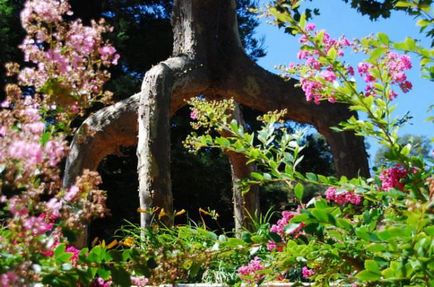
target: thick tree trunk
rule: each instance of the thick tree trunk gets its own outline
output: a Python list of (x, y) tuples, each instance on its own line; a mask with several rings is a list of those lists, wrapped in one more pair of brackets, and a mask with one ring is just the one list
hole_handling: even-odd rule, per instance
[[(170, 156), (169, 115), (184, 105), (186, 99), (201, 94), (218, 94), (226, 98), (234, 98), (236, 102), (264, 112), (284, 108), (288, 110), (287, 119), (312, 124), (325, 136), (332, 149), (337, 174), (352, 177), (359, 175), (368, 176), (369, 172), (363, 138), (355, 136), (351, 133), (335, 133), (329, 129), (354, 114), (345, 105), (324, 103), (317, 105), (306, 102), (303, 92), (298, 88), (294, 88), (295, 80), (287, 81), (259, 67), (246, 56), (241, 47), (235, 10), (235, 2), (231, 0), (175, 0), (172, 23), (174, 34), (174, 44), (173, 57), (152, 68), (145, 76), (141, 94), (102, 110), (85, 121), (84, 126), (97, 132), (80, 140), (79, 134), (74, 138), (67, 164), (64, 183), (69, 186), (84, 168), (95, 169), (103, 157), (117, 150), (120, 145), (133, 145), (137, 140), (137, 123), (131, 122), (139, 109), (139, 141), (138, 148), (139, 164), (138, 168), (140, 185), (139, 189), (141, 208), (146, 209), (158, 206), (164, 208), (169, 215), (172, 207), (169, 167)], [(248, 168), (241, 168), (243, 162), (241, 158), (234, 158), (232, 167), (237, 177), (244, 177), (248, 172)], [(142, 213), (142, 226), (149, 224), (150, 215)], [(251, 201), (244, 199), (244, 204)]]
[(171, 189), (170, 168), (170, 106), (172, 94), (180, 94), (187, 98), (198, 94), (205, 89), (207, 81), (205, 77), (206, 71), (198, 67), (197, 63), (189, 60), (187, 56), (170, 59), (155, 66), (146, 73), (143, 83), (138, 113), (139, 128), (137, 153), (138, 159), (139, 194), (141, 213), (141, 227), (149, 226), (154, 208), (162, 208), (167, 215), (161, 219), (167, 225), (171, 225), (173, 221), (173, 198)]

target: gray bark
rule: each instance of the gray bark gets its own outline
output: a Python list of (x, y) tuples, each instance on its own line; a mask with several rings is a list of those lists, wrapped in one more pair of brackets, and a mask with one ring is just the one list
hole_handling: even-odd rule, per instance
[(119, 102), (111, 106), (103, 108), (85, 120), (75, 135), (72, 141), (66, 163), (63, 184), (66, 187), (71, 186), (75, 181), (77, 176), (80, 176), (85, 169), (96, 170), (101, 160), (105, 157), (110, 154), (116, 153), (121, 146), (129, 146), (137, 144), (136, 136), (138, 131), (137, 126), (137, 111), (139, 99), (139, 94), (135, 94), (129, 98)]
[(172, 94), (181, 94), (185, 97), (196, 95), (203, 91), (207, 82), (204, 72), (196, 62), (190, 62), (187, 56), (172, 58), (155, 66), (146, 73), (143, 83), (138, 112), (138, 120), (139, 124), (137, 154), (138, 158), (139, 193), (141, 213), (141, 227), (147, 227), (151, 222), (153, 208), (162, 208), (167, 215), (161, 220), (167, 225), (171, 225), (173, 221), (173, 198), (171, 189), (170, 168), (170, 106)]

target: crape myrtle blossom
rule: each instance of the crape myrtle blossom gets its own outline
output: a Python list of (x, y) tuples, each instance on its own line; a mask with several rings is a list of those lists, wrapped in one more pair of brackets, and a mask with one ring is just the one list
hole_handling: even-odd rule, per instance
[(362, 201), (362, 197), (353, 192), (348, 191), (344, 190), (343, 191), (339, 190), (339, 192), (336, 188), (332, 187), (330, 187), (325, 191), (326, 198), (328, 201), (337, 203), (339, 205), (351, 204), (356, 205), (360, 205)]
[[(338, 97), (349, 97), (348, 92), (343, 92), (337, 96), (338, 88), (346, 83), (350, 83), (354, 87), (353, 93), (360, 93), (356, 91), (357, 86), (354, 78), (355, 72), (355, 68), (345, 63), (342, 58), (345, 54), (345, 49), (351, 49), (355, 52), (360, 52), (359, 45), (350, 41), (344, 36), (334, 39), (324, 30), (317, 31), (314, 24), (309, 23), (300, 32), (301, 36), (299, 41), (302, 46), (296, 57), (304, 63), (298, 64), (290, 64), (287, 69), (287, 73), (299, 76), (300, 85), (305, 94), (307, 101), (312, 101), (316, 104), (320, 104), (321, 100), (327, 100), (332, 103), (336, 102)], [(397, 96), (397, 92), (393, 88), (396, 84), (402, 92), (407, 93), (412, 89), (412, 84), (407, 78), (405, 72), (412, 67), (411, 60), (408, 55), (401, 55), (391, 51), (386, 51), (385, 55), (376, 60), (376, 63), (362, 62), (357, 65), (357, 71), (363, 81), (364, 89), (363, 94), (366, 96), (384, 96), (389, 99), (393, 99)], [(387, 78), (382, 78), (380, 70), (387, 70)], [(378, 83), (385, 86), (384, 90), (378, 90)], [(386, 85), (388, 81), (392, 85)]]
[[(33, 0), (26, 2), (25, 7), (21, 15), (21, 20), (26, 31), (27, 35), (20, 47), (24, 54), (24, 60), (32, 65), (21, 70), (18, 74), (18, 80), (21, 85), (35, 87), (37, 92), (45, 93), (46, 99), (69, 108), (69, 112), (75, 114), (90, 106), (94, 100), (108, 101), (110, 93), (103, 91), (102, 87), (110, 76), (106, 68), (118, 62), (119, 56), (113, 46), (103, 39), (102, 34), (112, 31), (110, 27), (106, 26), (102, 19), (98, 22), (92, 21), (89, 26), (83, 24), (79, 19), (69, 23), (63, 22), (63, 16), (72, 14), (69, 3), (63, 0)], [(81, 106), (71, 104), (81, 100)]]
[(308, 279), (310, 277), (315, 274), (314, 270), (307, 268), (309, 267), (304, 266), (302, 269), (302, 276), (304, 279)]
[(25, 2), (24, 8), (21, 13), (21, 23), (24, 28), (29, 28), (33, 23), (37, 22), (54, 23), (62, 21), (62, 15), (67, 13), (71, 14), (70, 6), (68, 2), (64, 0), (53, 1), (51, 0), (29, 0)]
[(254, 259), (250, 261), (247, 265), (241, 266), (238, 270), (239, 277), (245, 282), (249, 284), (248, 286), (256, 286), (255, 284), (259, 283), (262, 278), (264, 278), (264, 275), (260, 273), (260, 271), (265, 269), (259, 257), (255, 257)]
[[(53, 268), (54, 261), (46, 258), (53, 256), (55, 248), (60, 244), (65, 244), (67, 253), (71, 253), (70, 263), (74, 266), (80, 260), (78, 256), (79, 250), (69, 244), (69, 238), (63, 232), (67, 229), (71, 234), (83, 229), (87, 223), (96, 218), (102, 217), (107, 211), (105, 207), (105, 192), (98, 189), (101, 179), (96, 172), (85, 171), (69, 189), (63, 188), (59, 166), (68, 151), (65, 139), (70, 131), (67, 127), (74, 116), (88, 108), (96, 100), (100, 101), (106, 96), (102, 87), (111, 75), (105, 70), (111, 65), (117, 63), (119, 57), (116, 50), (101, 36), (112, 29), (104, 25), (104, 21), (92, 22), (90, 26), (83, 25), (79, 19), (70, 23), (64, 22), (63, 16), (72, 14), (67, 0), (28, 0), (21, 15), (21, 20), (27, 34), (21, 46), (27, 67), (20, 68), (18, 64), (11, 63), (7, 64), (7, 76), (17, 76), (18, 83), (5, 85), (6, 99), (0, 105), (0, 164), (2, 171), (0, 175), (0, 198), (2, 213), (2, 226), (7, 232), (0, 235), (0, 251), (14, 259), (0, 273), (0, 286), (37, 286), (42, 279), (41, 274), (49, 274)], [(3, 190), (13, 190), (12, 194), (3, 194)]]
[(282, 239), (282, 243), (277, 243), (272, 240), (268, 241), (267, 246), (267, 250), (271, 251), (275, 250), (279, 252), (283, 250), (283, 245), (289, 237), (297, 238), (302, 232), (302, 230), (305, 225), (304, 223), (294, 223), (288, 231), (288, 227), (292, 218), (297, 215), (300, 214), (299, 211), (294, 212), (292, 211), (282, 211), (282, 217), (276, 222), (278, 223), (271, 225), (270, 232), (277, 234)]
[(381, 186), (382, 190), (387, 191), (394, 188), (402, 191), (404, 188), (404, 183), (401, 181), (406, 178), (408, 174), (408, 172), (404, 167), (400, 165), (396, 165), (396, 166), (386, 169), (382, 171), (379, 177), (381, 181)]

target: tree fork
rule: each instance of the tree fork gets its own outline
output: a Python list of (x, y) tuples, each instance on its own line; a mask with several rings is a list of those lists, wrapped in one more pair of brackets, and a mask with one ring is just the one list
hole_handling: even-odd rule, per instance
[[(74, 140), (65, 173), (65, 184), (69, 185), (85, 167), (95, 169), (102, 157), (115, 150), (121, 145), (136, 142), (137, 123), (127, 127), (123, 124), (131, 122), (131, 117), (139, 108), (139, 143), (138, 147), (141, 203), (142, 207), (159, 206), (170, 209), (172, 205), (171, 200), (168, 145), (169, 145), (169, 115), (183, 106), (188, 98), (202, 94), (218, 94), (225, 98), (234, 98), (236, 102), (264, 112), (284, 108), (288, 110), (287, 119), (312, 124), (325, 136), (332, 149), (337, 174), (352, 177), (360, 175), (368, 176), (369, 172), (363, 139), (351, 133), (335, 133), (329, 128), (353, 115), (345, 105), (325, 103), (318, 105), (306, 102), (302, 89), (294, 88), (295, 80), (286, 81), (258, 66), (242, 50), (236, 17), (234, 0), (175, 0), (172, 21), (174, 36), (173, 56), (150, 70), (145, 77), (140, 95), (107, 108), (91, 117), (85, 123), (91, 130), (94, 123), (97, 127), (98, 132), (86, 140), (88, 147), (82, 147), (79, 141)], [(143, 215), (141, 224), (149, 223), (149, 217)], [(115, 139), (120, 131), (122, 140)], [(98, 150), (98, 155), (91, 155), (94, 150)], [(158, 142), (163, 144), (158, 148)]]

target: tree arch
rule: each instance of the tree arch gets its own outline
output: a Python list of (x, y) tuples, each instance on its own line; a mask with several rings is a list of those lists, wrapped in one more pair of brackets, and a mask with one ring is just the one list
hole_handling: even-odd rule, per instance
[[(186, 99), (202, 94), (210, 96), (217, 95), (226, 98), (233, 98), (236, 102), (261, 111), (266, 111), (287, 108), (287, 119), (312, 124), (327, 140), (333, 152), (335, 168), (338, 174), (353, 177), (359, 174), (368, 175), (369, 171), (363, 139), (351, 133), (335, 133), (329, 128), (353, 115), (345, 105), (325, 103), (318, 105), (306, 102), (302, 90), (294, 88), (295, 80), (286, 81), (258, 66), (244, 52), (239, 38), (234, 0), (221, 1), (217, 0), (176, 0), (173, 7), (172, 24), (174, 35), (174, 45), (172, 57), (151, 68), (145, 75), (141, 92), (112, 106), (104, 108), (88, 118), (81, 128), (93, 131), (87, 135), (77, 134), (72, 142), (70, 155), (67, 160), (64, 182), (65, 186), (70, 185), (83, 169), (96, 169), (99, 162), (105, 156), (116, 151), (119, 146), (137, 144), (140, 207), (144, 210), (157, 205), (170, 213), (172, 209), (172, 201), (170, 171), (170, 116), (185, 104)], [(243, 177), (249, 174), (249, 169), (240, 155), (229, 155), (234, 176)], [(250, 202), (246, 208), (251, 210), (255, 208), (253, 195), (249, 195), (253, 197), (238, 200), (243, 204)], [(150, 214), (141, 213), (141, 225), (148, 226), (150, 219)]]

